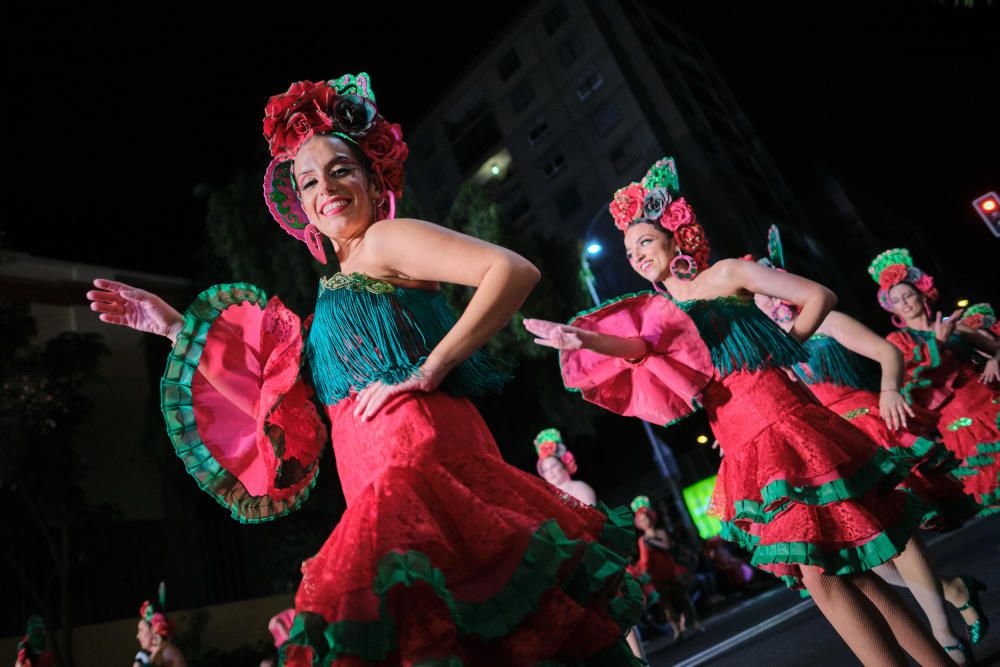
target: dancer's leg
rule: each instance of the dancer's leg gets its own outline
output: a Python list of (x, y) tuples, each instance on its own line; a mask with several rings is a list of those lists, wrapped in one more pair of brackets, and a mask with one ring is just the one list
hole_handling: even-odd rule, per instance
[[(957, 636), (952, 631), (944, 605), (944, 596), (941, 577), (937, 571), (923, 542), (915, 535), (908, 543), (906, 549), (892, 562), (929, 620), (934, 638), (943, 646), (953, 646), (959, 643)], [(955, 653), (951, 655), (956, 661), (960, 657)]]
[[(953, 663), (941, 647), (930, 635), (904, 602), (893, 589), (873, 573), (866, 572), (848, 577), (850, 581), (876, 607), (889, 626), (898, 643), (917, 662), (924, 667), (935, 665), (944, 667)], [(897, 562), (897, 567), (903, 575), (903, 564)]]
[(903, 650), (894, 639), (892, 632), (886, 621), (866, 596), (842, 577), (823, 575), (821, 568), (810, 566), (801, 566), (803, 584), (811, 595), (817, 606), (839, 635), (862, 663), (867, 666), (894, 666), (902, 667), (908, 664)]
[(626, 641), (629, 647), (635, 656), (644, 660), (645, 660), (645, 655), (639, 638), (637, 629), (633, 628), (626, 636)]

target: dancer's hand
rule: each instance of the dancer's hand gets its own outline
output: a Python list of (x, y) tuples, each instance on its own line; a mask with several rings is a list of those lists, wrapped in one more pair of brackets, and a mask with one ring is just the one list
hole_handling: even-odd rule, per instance
[(959, 308), (955, 310), (947, 319), (942, 320), (942, 315), (940, 311), (937, 312), (935, 320), (933, 324), (933, 329), (936, 339), (940, 342), (945, 342), (953, 333), (958, 323), (959, 318), (964, 309)]
[(907, 426), (907, 416), (914, 418), (915, 414), (910, 406), (906, 402), (898, 390), (887, 390), (880, 393), (880, 401), (879, 410), (881, 416), (890, 430), (894, 431)]
[(980, 381), (984, 384), (1000, 381), (1000, 362), (995, 357), (988, 359), (980, 376)]
[(378, 381), (371, 384), (358, 393), (354, 413), (354, 417), (359, 417), (364, 421), (368, 421), (395, 395), (406, 392), (431, 392), (437, 388), (447, 373), (445, 369), (432, 363), (425, 362), (419, 369), (417, 373), (401, 383), (393, 384), (388, 384)]
[(183, 316), (176, 310), (155, 294), (120, 282), (98, 278), (92, 282), (98, 289), (88, 291), (86, 295), (91, 302), (91, 310), (100, 313), (99, 319), (104, 322), (128, 327), (140, 331), (165, 336), (174, 342), (183, 325)]
[(562, 350), (577, 350), (583, 348), (583, 342), (581, 337), (582, 329), (549, 321), (537, 319), (524, 319), (523, 323), (526, 329), (535, 336), (534, 343)]

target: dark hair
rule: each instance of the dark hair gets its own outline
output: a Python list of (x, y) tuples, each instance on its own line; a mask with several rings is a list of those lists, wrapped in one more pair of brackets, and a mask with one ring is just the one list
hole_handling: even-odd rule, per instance
[(636, 218), (629, 223), (628, 228), (643, 223), (651, 225), (670, 238), (674, 238), (674, 234), (669, 230), (662, 226), (658, 221), (647, 218)]

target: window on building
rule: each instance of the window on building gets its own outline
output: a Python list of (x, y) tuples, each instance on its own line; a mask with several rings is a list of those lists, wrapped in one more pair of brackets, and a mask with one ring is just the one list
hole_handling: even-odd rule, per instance
[(484, 99), (468, 108), (458, 121), (444, 121), (445, 132), (451, 142), (453, 153), (460, 170), (464, 172), (481, 162), (500, 140), (502, 136), (495, 119)]
[(511, 93), (510, 99), (512, 107), (515, 112), (520, 112), (530, 104), (535, 99), (535, 93), (529, 81), (526, 79), (519, 84)]
[(560, 44), (557, 48), (557, 54), (561, 64), (565, 67), (569, 67), (583, 54), (584, 48), (581, 41), (577, 35), (573, 35)]
[(498, 61), (497, 68), (501, 80), (505, 81), (520, 68), (521, 62), (517, 52), (512, 48)]
[(543, 163), (542, 165), (542, 169), (546, 176), (550, 180), (553, 178), (565, 167), (566, 161), (561, 152), (556, 152), (549, 155)]
[(528, 131), (528, 139), (529, 145), (534, 145), (540, 141), (547, 133), (549, 129), (547, 122), (544, 118), (540, 118), (532, 128)]
[(543, 24), (548, 35), (552, 35), (569, 19), (569, 14), (563, 2), (559, 0), (548, 9), (543, 17)]
[(578, 211), (582, 205), (582, 199), (575, 185), (571, 184), (559, 192), (555, 199), (555, 202), (559, 215), (564, 219), (568, 218)]
[(583, 76), (579, 78), (576, 87), (576, 92), (578, 99), (582, 102), (588, 99), (603, 86), (604, 82), (601, 73), (592, 65)]
[(595, 132), (599, 136), (604, 136), (622, 120), (622, 113), (612, 99), (607, 99), (598, 106), (588, 115)]
[(624, 174), (635, 162), (639, 157), (639, 152), (635, 142), (630, 136), (617, 145), (610, 153), (609, 157), (613, 168), (618, 175)]

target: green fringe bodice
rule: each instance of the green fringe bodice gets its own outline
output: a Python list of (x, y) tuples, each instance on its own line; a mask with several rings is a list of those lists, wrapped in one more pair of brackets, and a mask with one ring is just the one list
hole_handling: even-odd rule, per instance
[(834, 338), (821, 334), (815, 334), (804, 345), (809, 357), (805, 364), (795, 366), (794, 370), (803, 382), (807, 384), (825, 383), (878, 392), (880, 385), (880, 371), (877, 364), (847, 349)]
[[(314, 317), (305, 346), (317, 394), (325, 405), (331, 405), (376, 381), (396, 385), (415, 374), (430, 352), (455, 324), (456, 318), (440, 291), (399, 287), (357, 273), (348, 275), (339, 273), (322, 279)], [(479, 395), (499, 391), (511, 375), (493, 365), (497, 361), (478, 351), (448, 373), (440, 388), (454, 395)]]
[(690, 316), (711, 354), (713, 366), (721, 378), (740, 370), (760, 370), (771, 367), (787, 368), (807, 360), (808, 356), (802, 346), (791, 338), (756, 307), (751, 299), (730, 296), (704, 300), (674, 301), (678, 306)]
[(934, 344), (949, 350), (953, 353), (960, 359), (964, 361), (972, 361), (976, 356), (974, 347), (958, 334), (954, 333), (942, 344), (938, 343), (936, 339), (933, 331), (918, 330), (910, 328), (906, 328), (902, 330), (912, 335), (915, 339), (924, 341), (930, 344)]

